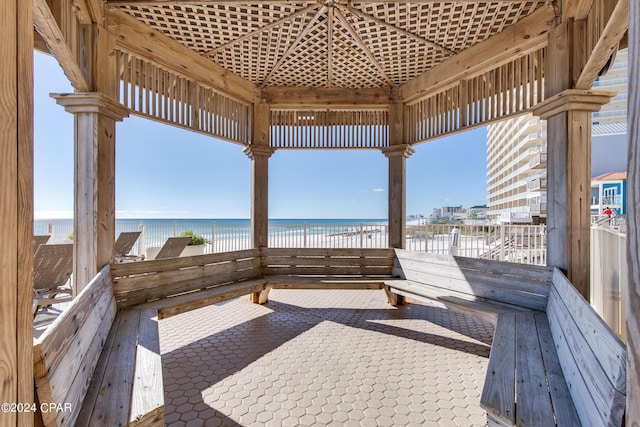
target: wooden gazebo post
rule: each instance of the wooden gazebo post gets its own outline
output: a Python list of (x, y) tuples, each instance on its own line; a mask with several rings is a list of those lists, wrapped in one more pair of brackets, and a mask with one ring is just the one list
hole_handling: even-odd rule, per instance
[(75, 93), (69, 94), (54, 95), (57, 103), (65, 107), (66, 112), (74, 114), (75, 130), (74, 227), (74, 264), (73, 273), (75, 294), (79, 293), (104, 266), (112, 261), (115, 235), (115, 123), (128, 116), (128, 109), (102, 93)]
[[(0, 8), (0, 55), (2, 59), (0, 65), (0, 187), (2, 194), (0, 201), (0, 367), (0, 403), (33, 403), (33, 360), (32, 355), (33, 319), (31, 310), (33, 286), (33, 57), (33, 45), (32, 2), (20, 0), (6, 0)], [(33, 426), (33, 413), (27, 411), (14, 412), (4, 410), (0, 411), (0, 426)]]
[(382, 152), (389, 160), (388, 177), (389, 175), (388, 191), (389, 248), (405, 248), (406, 244), (405, 233), (406, 235), (406, 159), (410, 157), (415, 151), (411, 145), (405, 143), (404, 134), (404, 104), (396, 104), (389, 105), (389, 146), (383, 149)]
[(547, 121), (548, 180), (547, 195), (548, 204), (547, 227), (547, 264), (565, 271), (569, 279), (588, 302), (590, 295), (590, 207), (591, 161), (591, 113), (598, 110), (614, 96), (614, 92), (574, 89), (575, 74), (579, 71), (572, 66), (580, 60), (580, 40), (573, 20), (568, 19), (555, 27), (550, 33), (545, 69), (545, 100), (534, 108), (534, 113)]
[(252, 175), (251, 208), (251, 217), (252, 243), (254, 248), (268, 247), (268, 159), (272, 155), (274, 150), (269, 146), (270, 130), (270, 110), (267, 104), (259, 103), (253, 104), (251, 139), (251, 143), (244, 151), (247, 156), (251, 159)]

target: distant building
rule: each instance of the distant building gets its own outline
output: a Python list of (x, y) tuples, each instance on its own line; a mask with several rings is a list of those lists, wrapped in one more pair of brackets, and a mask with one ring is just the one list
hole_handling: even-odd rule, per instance
[(592, 178), (591, 187), (591, 215), (602, 215), (603, 211), (608, 207), (616, 212), (616, 214), (626, 214), (627, 180), (627, 172), (610, 172), (605, 174)]
[[(488, 218), (505, 223), (545, 223), (547, 214), (547, 170), (546, 122), (531, 115), (524, 115), (488, 125), (487, 158)], [(626, 133), (627, 129), (626, 115), (627, 103), (627, 50), (618, 52), (616, 60), (606, 75), (597, 79), (593, 88), (617, 91), (617, 95), (598, 112), (593, 114), (592, 139), (592, 176), (613, 170), (625, 170), (627, 155)]]
[(449, 206), (441, 207), (440, 210), (440, 218), (445, 218), (450, 219), (454, 217), (454, 214), (459, 213), (463, 210), (462, 206), (458, 206)]

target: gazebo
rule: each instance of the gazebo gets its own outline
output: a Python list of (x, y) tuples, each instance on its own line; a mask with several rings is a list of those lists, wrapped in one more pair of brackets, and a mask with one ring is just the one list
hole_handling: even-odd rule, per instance
[[(629, 426), (640, 420), (640, 280), (638, 211), (640, 154), (638, 147), (638, 71), (640, 6), (627, 0), (474, 0), (432, 1), (272, 0), (256, 3), (233, 0), (35, 0), (31, 2), (8, 0), (2, 6), (2, 135), (0, 163), (0, 231), (1, 280), (2, 402), (34, 402), (32, 342), (33, 124), (33, 49), (42, 50), (55, 56), (76, 92), (52, 95), (75, 119), (74, 285), (78, 293), (112, 262), (115, 233), (115, 155), (116, 123), (134, 114), (241, 145), (252, 164), (252, 239), (255, 250), (267, 247), (269, 157), (277, 150), (380, 150), (389, 161), (389, 248), (403, 249), (405, 233), (405, 164), (417, 144), (531, 111), (548, 122), (548, 265), (562, 270), (581, 295), (589, 300), (589, 264), (591, 115), (616, 94), (591, 88), (620, 45), (630, 47), (629, 104), (629, 232), (628, 359), (626, 420)], [(33, 425), (33, 413), (0, 412), (1, 425)]]

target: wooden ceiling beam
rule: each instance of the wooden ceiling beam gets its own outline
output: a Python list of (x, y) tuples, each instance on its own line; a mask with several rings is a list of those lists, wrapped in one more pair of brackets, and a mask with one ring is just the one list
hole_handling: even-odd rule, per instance
[(76, 91), (83, 92), (87, 92), (91, 90), (90, 86), (83, 73), (72, 51), (66, 41), (62, 31), (58, 25), (46, 0), (33, 0), (33, 19), (35, 27), (48, 47), (48, 50), (54, 55), (65, 74)]
[(507, 27), (501, 32), (460, 52), (424, 73), (399, 87), (397, 91), (397, 102), (410, 102), (453, 86), (462, 80), (474, 77), (526, 54), (541, 48), (547, 44), (547, 33), (550, 29), (554, 19), (554, 11), (551, 7), (543, 6), (530, 15), (511, 26)]
[(599, 73), (609, 60), (612, 54), (627, 31), (629, 25), (628, 0), (618, 0), (612, 13), (607, 22), (601, 35), (596, 43), (585, 64), (575, 85), (575, 89), (590, 89)]
[(158, 32), (124, 12), (114, 9), (105, 9), (106, 27), (116, 41), (116, 46), (164, 68), (198, 82), (222, 93), (242, 101), (252, 103), (257, 89), (251, 82), (231, 72), (199, 55), (185, 46)]
[(305, 107), (339, 107), (348, 108), (353, 107), (361, 108), (366, 106), (381, 107), (388, 105), (390, 102), (390, 90), (386, 88), (356, 89), (313, 87), (309, 88), (305, 87), (268, 87), (261, 90), (262, 101), (271, 105), (276, 108)]

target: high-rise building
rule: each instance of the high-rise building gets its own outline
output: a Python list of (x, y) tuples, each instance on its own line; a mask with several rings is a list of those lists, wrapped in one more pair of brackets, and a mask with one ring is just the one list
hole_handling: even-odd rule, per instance
[[(546, 222), (547, 204), (547, 178), (546, 121), (528, 114), (501, 121), (488, 126), (487, 156), (488, 218), (501, 222), (514, 223), (533, 223)], [(616, 59), (607, 73), (595, 82), (594, 89), (617, 91), (617, 95), (598, 112), (593, 114), (592, 143), (592, 176), (626, 168), (626, 148), (627, 70), (627, 49), (617, 53)]]

